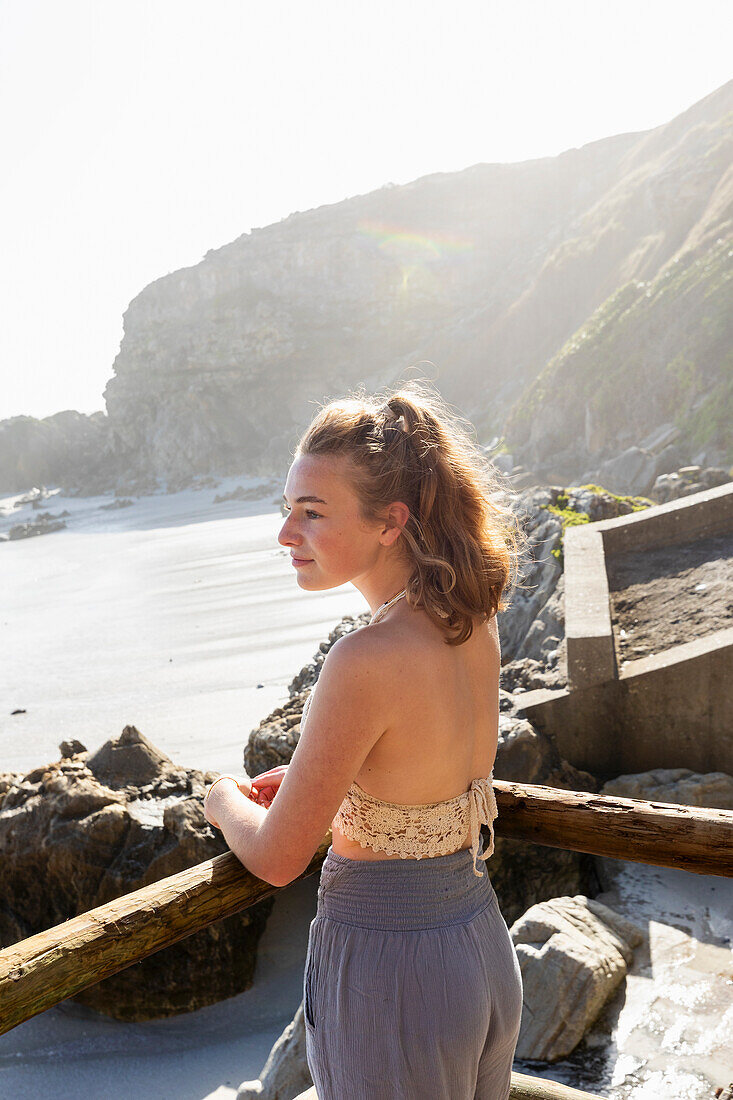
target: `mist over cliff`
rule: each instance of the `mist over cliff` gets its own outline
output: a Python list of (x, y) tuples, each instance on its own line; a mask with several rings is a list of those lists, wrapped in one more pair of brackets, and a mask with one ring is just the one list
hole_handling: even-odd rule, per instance
[[(666, 124), (645, 132), (616, 135), (554, 156), (515, 164), (480, 164), (456, 173), (438, 174), (291, 216), (207, 253), (200, 263), (160, 278), (141, 291), (124, 314), (124, 337), (104, 394), (108, 415), (55, 424), (19, 416), (0, 423), (0, 488), (23, 489), (40, 480), (100, 489), (156, 479), (176, 487), (199, 475), (281, 471), (317, 404), (361, 382), (371, 389), (396, 382), (414, 365), (434, 379), (443, 396), (474, 422), (483, 441), (503, 435), (516, 458), (535, 469), (577, 478), (660, 428), (671, 428), (688, 461), (706, 447), (710, 462), (733, 458), (725, 426), (733, 413), (730, 303), (733, 205), (733, 80)], [(44, 438), (56, 440), (44, 459)]]

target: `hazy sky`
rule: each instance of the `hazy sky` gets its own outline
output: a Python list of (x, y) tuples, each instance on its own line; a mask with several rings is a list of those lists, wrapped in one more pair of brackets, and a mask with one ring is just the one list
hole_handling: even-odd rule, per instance
[(616, 133), (643, 130), (665, 122), (731, 78), (730, 46), (733, 16), (732, 0), (519, 0), (503, 1), (349, 0), (0, 0), (0, 74), (2, 257), (0, 348), (0, 418), (21, 414), (44, 416), (70, 407), (87, 413), (103, 408), (102, 393), (122, 336), (122, 314), (132, 298), (156, 277), (199, 261), (207, 250), (297, 211), (437, 171), (457, 170), (478, 162), (513, 161), (555, 154)]

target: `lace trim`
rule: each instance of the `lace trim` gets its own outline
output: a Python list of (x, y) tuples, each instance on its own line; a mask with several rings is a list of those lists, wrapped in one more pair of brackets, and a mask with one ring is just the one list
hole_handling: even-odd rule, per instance
[[(452, 799), (432, 804), (407, 805), (387, 802), (370, 795), (354, 781), (332, 822), (344, 835), (358, 842), (363, 847), (405, 858), (417, 859), (448, 854), (457, 850), (470, 832), (474, 875), (482, 878), (483, 872), (478, 870), (477, 859), (487, 860), (494, 850), (493, 822), (498, 814), (491, 781), (491, 777), (474, 779), (468, 791)], [(490, 844), (486, 851), (479, 854), (480, 825), (482, 821), (490, 826)]]
[[(493, 769), (488, 778), (475, 778), (467, 791), (451, 799), (435, 803), (411, 805), (387, 802), (369, 794), (354, 781), (336, 814), (333, 823), (345, 836), (358, 842), (363, 847), (405, 858), (417, 859), (448, 854), (456, 851), (470, 833), (474, 875), (481, 878), (484, 872), (478, 870), (477, 859), (487, 860), (494, 852), (494, 821), (499, 815), (492, 784)], [(490, 841), (487, 850), (479, 854), (480, 823), (488, 824), (490, 831)], [(301, 727), (312, 697), (312, 691), (302, 709)]]

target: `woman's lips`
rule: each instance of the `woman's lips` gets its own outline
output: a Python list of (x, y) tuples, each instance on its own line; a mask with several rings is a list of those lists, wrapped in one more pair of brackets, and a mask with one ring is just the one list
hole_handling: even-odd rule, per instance
[(311, 559), (299, 559), (293, 556), (291, 556), (292, 563), (296, 568), (303, 565), (308, 564), (313, 560)]

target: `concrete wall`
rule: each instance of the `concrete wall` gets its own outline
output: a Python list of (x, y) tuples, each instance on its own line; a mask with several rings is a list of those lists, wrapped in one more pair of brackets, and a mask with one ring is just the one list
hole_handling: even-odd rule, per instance
[(694, 541), (733, 530), (733, 482), (644, 510), (631, 515), (600, 521), (591, 526), (602, 533), (605, 554), (620, 553)]
[(564, 535), (565, 583), (565, 627), (567, 646), (567, 663), (568, 681), (572, 689), (581, 688), (615, 678), (617, 674), (614, 640), (612, 632), (609, 591), (602, 533), (596, 524), (567, 527)]
[(683, 767), (702, 772), (718, 770), (733, 774), (733, 627), (625, 665), (619, 678), (572, 691), (531, 691), (515, 697), (530, 721), (553, 739), (561, 756), (577, 767), (593, 772), (600, 780), (659, 767)]

